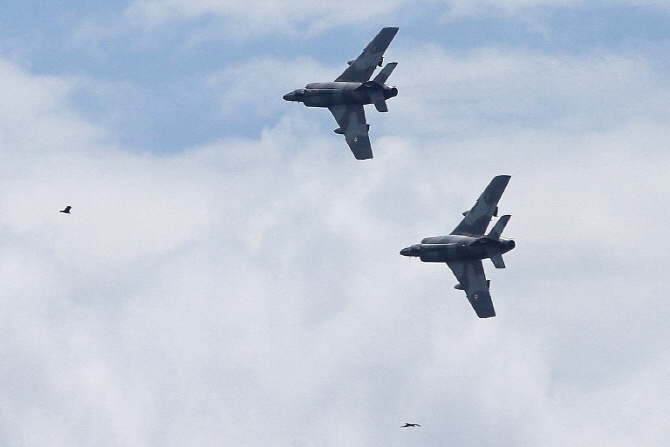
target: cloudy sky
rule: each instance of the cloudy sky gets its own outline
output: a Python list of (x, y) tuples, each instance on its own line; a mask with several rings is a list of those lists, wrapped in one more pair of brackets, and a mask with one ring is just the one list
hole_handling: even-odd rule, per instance
[[(635, 0), (494, 0), (276, 1), (204, 0), (50, 1), (3, 2), (0, 30), (0, 446), (200, 446), (292, 447), (379, 446), (666, 446), (670, 444), (669, 266), (670, 262), (670, 2)], [(504, 234), (518, 242), (501, 271), (484, 261), (498, 318), (478, 320), (447, 266), (400, 257), (400, 248), (452, 230), (492, 177), (501, 173), (513, 176), (499, 207), (513, 216)], [(383, 26), (401, 27), (385, 58), (400, 63), (389, 81), (401, 91), (384, 115), (368, 108), (375, 159), (363, 162), (353, 159), (329, 112), (284, 102), (280, 96), (309, 82), (333, 80)], [(400, 430), (403, 422), (421, 422), (422, 428)], [(57, 213), (72, 204), (72, 216)]]

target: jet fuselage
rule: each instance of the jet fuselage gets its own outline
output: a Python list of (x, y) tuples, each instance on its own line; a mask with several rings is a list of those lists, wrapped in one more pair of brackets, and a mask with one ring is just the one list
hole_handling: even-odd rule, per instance
[(398, 88), (384, 84), (382, 85), (372, 81), (364, 83), (356, 82), (338, 82), (316, 83), (307, 84), (305, 88), (295, 90), (283, 96), (283, 99), (287, 101), (301, 102), (308, 107), (328, 107), (342, 105), (364, 105), (373, 103), (372, 92), (381, 91), (385, 100), (398, 95)]
[(456, 235), (447, 235), (445, 236), (429, 237), (422, 240), (421, 244), (415, 244), (400, 251), (400, 255), (411, 257), (418, 257), (424, 262), (443, 262), (477, 260), (489, 258), (492, 251), (503, 254), (515, 248), (515, 243), (513, 240), (500, 238), (499, 240), (495, 240), (484, 237), (477, 238), (468, 236)]

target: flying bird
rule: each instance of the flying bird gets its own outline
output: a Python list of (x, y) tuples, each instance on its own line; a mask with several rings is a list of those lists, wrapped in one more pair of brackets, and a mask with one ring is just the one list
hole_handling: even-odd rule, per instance
[(65, 213), (70, 214), (70, 211), (72, 207), (70, 206), (65, 206), (67, 207), (63, 210), (60, 210), (61, 213)]
[(405, 423), (405, 425), (401, 426), (401, 428), (414, 427), (419, 427), (422, 425), (415, 423)]

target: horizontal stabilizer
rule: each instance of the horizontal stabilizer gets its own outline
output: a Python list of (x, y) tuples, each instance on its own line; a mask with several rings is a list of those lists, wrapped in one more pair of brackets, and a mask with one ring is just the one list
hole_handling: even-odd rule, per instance
[(496, 269), (501, 269), (506, 267), (503, 259), (502, 255), (499, 250), (494, 251), (496, 252), (490, 253), (490, 258)]
[(388, 108), (382, 91), (378, 89), (370, 90), (370, 96), (375, 107), (379, 112), (387, 112)]
[(396, 67), (397, 63), (396, 62), (392, 62), (392, 63), (387, 64), (377, 75), (373, 80), (373, 82), (375, 82), (381, 85), (385, 84), (388, 78)]

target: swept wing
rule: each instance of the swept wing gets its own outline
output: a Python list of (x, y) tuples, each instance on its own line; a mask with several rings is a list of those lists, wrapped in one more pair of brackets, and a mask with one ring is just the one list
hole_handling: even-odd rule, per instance
[(368, 132), (369, 126), (366, 122), (365, 112), (362, 105), (341, 105), (329, 107), (329, 109), (335, 118), (338, 124), (340, 129), (345, 136), (346, 141), (354, 155), (356, 159), (362, 160), (367, 159), (371, 159), (373, 156)]
[(480, 196), (475, 204), (456, 228), (452, 231), (451, 235), (460, 235), (478, 237), (484, 235), (493, 215), (496, 214), (497, 205), (511, 177), (507, 175), (501, 175), (495, 177)]
[(458, 280), (460, 285), (465, 292), (469, 301), (479, 318), (487, 318), (496, 316), (489, 290), (489, 284), (486, 278), (481, 260), (476, 260), (472, 261), (452, 261), (447, 263)]
[(366, 47), (363, 51), (335, 81), (352, 82), (367, 82), (377, 66), (381, 65), (382, 59), (384, 53), (395, 36), (399, 28), (395, 27), (388, 27), (382, 29)]

